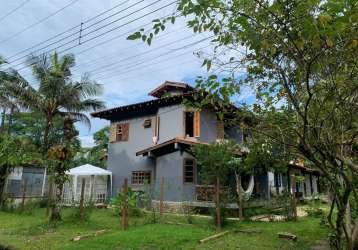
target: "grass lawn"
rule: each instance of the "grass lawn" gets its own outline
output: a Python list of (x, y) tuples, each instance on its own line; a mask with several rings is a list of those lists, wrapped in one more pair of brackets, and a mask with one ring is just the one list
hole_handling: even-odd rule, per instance
[[(319, 219), (311, 218), (303, 218), (296, 222), (231, 222), (222, 230), (239, 229), (259, 229), (263, 232), (259, 234), (230, 233), (222, 237), (199, 245), (198, 240), (214, 234), (215, 230), (207, 218), (194, 218), (194, 225), (151, 224), (148, 215), (144, 218), (131, 218), (129, 230), (123, 231), (119, 229), (119, 218), (113, 215), (113, 211), (96, 209), (92, 212), (88, 222), (78, 223), (73, 218), (73, 209), (63, 209), (63, 221), (54, 228), (48, 227), (44, 209), (37, 209), (30, 215), (0, 212), (0, 244), (9, 245), (18, 249), (83, 249), (87, 250), (94, 249), (218, 249), (253, 249), (257, 250), (270, 249), (310, 249), (321, 240), (325, 239), (328, 233), (328, 229), (319, 225)], [(107, 228), (107, 233), (94, 237), (90, 237), (77, 242), (70, 241), (74, 236), (92, 233)], [(298, 240), (294, 242), (284, 239), (278, 239), (277, 232), (289, 232), (298, 235)], [(167, 215), (166, 221), (185, 223), (185, 218), (181, 216)]]

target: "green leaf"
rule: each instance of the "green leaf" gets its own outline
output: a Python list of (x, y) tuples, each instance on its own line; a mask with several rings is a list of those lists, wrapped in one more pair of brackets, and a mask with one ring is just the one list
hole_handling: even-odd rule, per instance
[(135, 33), (128, 36), (127, 39), (128, 40), (135, 40), (141, 38), (141, 33), (139, 32), (135, 32)]

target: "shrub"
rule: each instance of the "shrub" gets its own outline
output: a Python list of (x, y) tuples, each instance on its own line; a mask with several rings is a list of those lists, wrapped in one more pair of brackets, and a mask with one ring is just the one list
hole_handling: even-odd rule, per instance
[[(128, 189), (127, 195), (128, 205), (128, 214), (131, 216), (139, 217), (142, 215), (142, 211), (137, 207), (137, 203), (139, 199), (140, 201), (141, 192), (134, 191), (133, 189), (129, 188)], [(123, 192), (118, 192), (118, 193), (115, 197), (111, 199), (110, 204), (115, 207), (115, 213), (116, 215), (120, 215), (124, 204), (124, 196)]]

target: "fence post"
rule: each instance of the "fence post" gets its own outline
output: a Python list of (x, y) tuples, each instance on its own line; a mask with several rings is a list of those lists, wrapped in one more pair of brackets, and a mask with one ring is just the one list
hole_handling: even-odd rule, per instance
[(85, 178), (83, 178), (82, 181), (81, 189), (80, 202), (80, 217), (82, 221), (84, 218), (84, 201), (85, 185)]
[(215, 200), (216, 204), (216, 218), (217, 226), (217, 230), (221, 230), (221, 216), (220, 199), (220, 181), (218, 176), (216, 179), (216, 190), (215, 194), (216, 196)]
[(164, 210), (164, 177), (161, 178), (160, 191), (160, 202), (159, 207), (160, 205), (159, 209), (160, 215), (160, 223), (163, 224), (164, 222), (163, 214)]
[(123, 230), (126, 230), (128, 227), (128, 179), (126, 178), (124, 179), (123, 192), (123, 202), (121, 214), (121, 225)]
[(27, 180), (25, 177), (24, 182), (24, 183), (22, 195), (21, 211), (24, 211), (25, 200), (26, 196), (27, 184)]

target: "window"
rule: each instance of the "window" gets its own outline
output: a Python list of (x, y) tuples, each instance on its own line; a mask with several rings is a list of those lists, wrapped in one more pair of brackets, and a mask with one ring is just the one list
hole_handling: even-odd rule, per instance
[(122, 124), (117, 124), (116, 133), (116, 141), (121, 141), (123, 137), (123, 128)]
[(184, 183), (195, 183), (195, 160), (193, 159), (184, 159), (183, 170), (184, 179)]
[(145, 128), (150, 128), (151, 126), (151, 119), (146, 119), (145, 121), (144, 119), (143, 126)]
[(194, 135), (194, 112), (185, 112), (185, 136), (189, 137), (193, 137)]
[(200, 116), (200, 111), (190, 112), (191, 111), (188, 111), (184, 112), (184, 118), (183, 116), (184, 122), (184, 136), (187, 137), (200, 137)]
[(112, 144), (112, 142), (123, 141), (128, 141), (129, 137), (129, 123), (112, 123), (110, 130), (110, 136), (109, 140)]
[(151, 171), (133, 171), (132, 174), (132, 184), (135, 185), (139, 185), (150, 184), (151, 182)]

